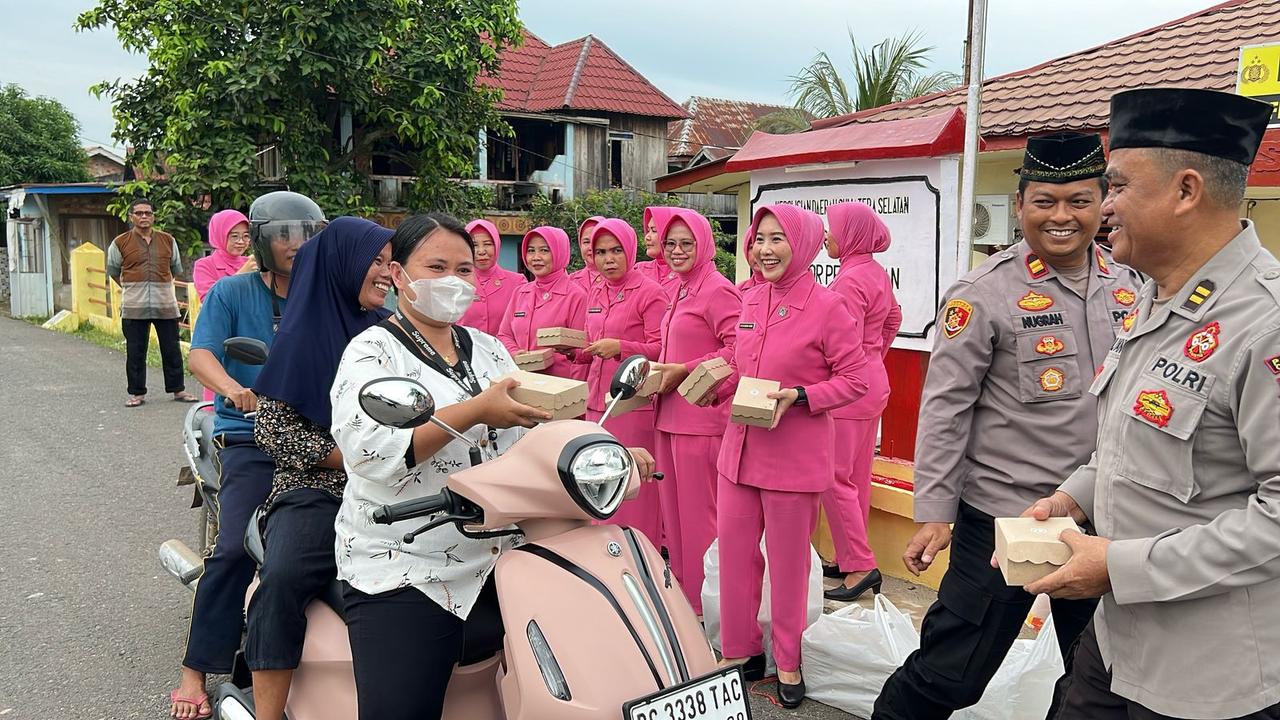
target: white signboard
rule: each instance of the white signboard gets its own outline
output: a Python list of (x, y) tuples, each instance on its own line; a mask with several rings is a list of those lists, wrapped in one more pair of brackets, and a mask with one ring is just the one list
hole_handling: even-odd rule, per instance
[[(781, 203), (795, 204), (823, 215), (829, 205), (850, 201), (862, 202), (875, 209), (891, 231), (891, 249), (874, 257), (889, 273), (897, 300), (903, 310), (903, 320), (894, 348), (931, 351), (936, 314), (946, 289), (956, 281), (958, 275), (956, 217), (958, 158), (943, 158), (863, 162), (836, 170), (821, 168), (806, 172), (780, 169), (752, 172), (752, 212), (762, 205)], [(834, 280), (839, 263), (822, 252), (810, 269), (823, 286)]]

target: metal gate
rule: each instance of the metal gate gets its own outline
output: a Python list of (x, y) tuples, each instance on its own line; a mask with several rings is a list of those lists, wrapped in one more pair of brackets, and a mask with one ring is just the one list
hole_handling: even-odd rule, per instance
[(10, 260), (10, 312), (15, 317), (49, 317), (53, 312), (53, 296), (48, 261), (51, 254), (47, 235), (42, 220), (37, 218), (8, 219), (9, 256)]

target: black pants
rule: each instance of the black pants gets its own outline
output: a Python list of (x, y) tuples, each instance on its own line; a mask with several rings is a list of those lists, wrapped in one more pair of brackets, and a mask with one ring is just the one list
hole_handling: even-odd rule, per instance
[(465, 622), (413, 587), (372, 595), (366, 594), (344, 583), (344, 596), (357, 692), (360, 720), (438, 720), (441, 716), (446, 689), (455, 664), (475, 662), (492, 655), (502, 647), (503, 629), (494, 582), (491, 576)]
[[(956, 710), (976, 704), (1011, 647), (1035, 599), (1020, 588), (1007, 586), (999, 570), (992, 568), (989, 562), (994, 551), (994, 521), (992, 517), (962, 502), (953, 531), (950, 565), (939, 587), (938, 598), (924, 617), (921, 632), (921, 645), (888, 680), (875, 704), (873, 720), (921, 720), (949, 717)], [(1092, 617), (1097, 601), (1052, 601), (1053, 624), (1070, 673), (1070, 647)]]
[(147, 391), (147, 374), (146, 359), (150, 338), (150, 326), (155, 325), (161, 356), (166, 393), (175, 393), (185, 390), (184, 370), (179, 342), (178, 319), (122, 319), (122, 331), (126, 341), (126, 360), (127, 392), (131, 395), (145, 395)]
[[(1058, 684), (1055, 695), (1063, 698), (1055, 720), (1176, 720), (1170, 716), (1162, 715), (1134, 702), (1125, 699), (1111, 692), (1111, 674), (1105, 666), (1098, 645), (1094, 626), (1091, 622), (1079, 638), (1072, 667)], [(1280, 703), (1258, 712), (1243, 716), (1235, 720), (1280, 720)]]
[(323, 593), (328, 585), (336, 581), (335, 536), (334, 522), (341, 502), (329, 492), (316, 489), (295, 489), (282, 494), (275, 499), (266, 520), (264, 561), (259, 571), (259, 584), (249, 604), (247, 616), (246, 662), (252, 671), (296, 669), (300, 662), (307, 625), (305, 611), (309, 603)]
[(212, 554), (204, 563), (204, 571), (198, 583), (193, 604), (184, 666), (204, 673), (223, 674), (231, 672), (244, 625), (244, 596), (255, 572), (255, 562), (246, 554), (244, 542), (246, 527), (252, 513), (266, 498), (270, 490), (275, 465), (273, 460), (258, 448), (251, 435), (221, 435), (220, 442), (221, 483), (218, 498), (218, 533)]

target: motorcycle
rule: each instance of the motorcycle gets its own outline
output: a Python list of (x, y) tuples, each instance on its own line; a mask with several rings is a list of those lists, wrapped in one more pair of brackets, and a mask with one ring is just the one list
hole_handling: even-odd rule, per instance
[[(431, 422), (468, 447), (472, 467), (451, 474), (442, 493), (375, 508), (371, 521), (386, 524), (428, 517), (430, 522), (403, 535), (405, 544), (437, 527), (454, 523), (463, 533), (483, 537), (521, 532), (526, 542), (498, 558), (494, 572), (505, 635), (502, 650), (490, 657), (468, 658), (454, 668), (442, 714), (445, 720), (566, 720), (622, 716), (626, 720), (750, 720), (747, 688), (739, 666), (720, 668), (694, 612), (656, 547), (640, 532), (606, 523), (624, 500), (637, 494), (641, 480), (629, 452), (598, 423), (577, 420), (552, 421), (535, 427), (500, 457), (482, 462), (480, 448), (434, 415), (434, 401), (424, 386), (409, 378), (384, 378), (368, 383), (360, 392), (360, 406), (376, 423), (408, 429)], [(357, 717), (356, 690), (337, 580), (331, 590), (307, 608), (307, 631), (300, 664), (293, 676), (286, 712), (291, 720), (349, 720)], [(240, 720), (256, 717), (242, 652), (232, 682), (222, 684), (214, 695), (215, 718)], [(607, 420), (618, 402), (631, 398), (649, 371), (649, 361), (637, 355), (621, 363), (611, 385), (612, 402), (603, 417)], [(251, 521), (245, 547), (260, 563), (263, 549), (258, 523)]]
[[(183, 450), (188, 463), (179, 469), (177, 484), (179, 488), (190, 485), (194, 487), (191, 508), (199, 510), (197, 526), (197, 546), (195, 550), (176, 538), (165, 541), (159, 548), (159, 556), (162, 567), (193, 593), (203, 570), (203, 562), (212, 553), (218, 531), (218, 495), (220, 488), (220, 465), (213, 437), (215, 410), (213, 402), (202, 402), (191, 407), (186, 414), (183, 425)], [(265, 363), (268, 348), (262, 341), (250, 338), (238, 337), (226, 339), (223, 346), (228, 357), (249, 364), (259, 365)], [(245, 416), (251, 418), (254, 414), (250, 413)]]

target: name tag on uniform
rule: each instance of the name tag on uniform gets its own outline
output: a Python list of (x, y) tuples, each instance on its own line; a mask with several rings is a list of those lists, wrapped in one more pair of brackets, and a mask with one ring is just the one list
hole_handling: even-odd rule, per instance
[(518, 311), (514, 313), (514, 317), (521, 318), (526, 316), (526, 312), (524, 311)]
[(740, 323), (738, 327), (745, 330), (751, 330), (755, 328), (755, 323)]
[(589, 314), (597, 314), (602, 313), (603, 309), (602, 307), (596, 307), (592, 308), (589, 308), (588, 311)]

